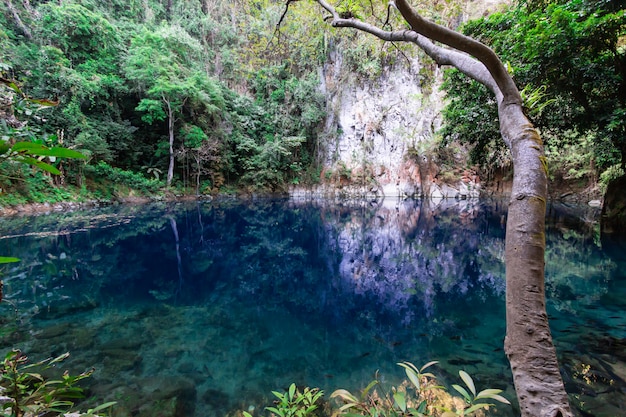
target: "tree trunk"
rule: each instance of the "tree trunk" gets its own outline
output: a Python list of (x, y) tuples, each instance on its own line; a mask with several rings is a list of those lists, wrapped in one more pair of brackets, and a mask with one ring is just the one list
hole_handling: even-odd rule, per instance
[(505, 350), (511, 366), (522, 416), (562, 417), (571, 415), (567, 395), (564, 389), (546, 313), (544, 280), (545, 218), (547, 191), (547, 167), (541, 138), (524, 115), (520, 106), (501, 105), (500, 113), (502, 137), (509, 138), (514, 168), (513, 186), (508, 211), (505, 248), (506, 276), (506, 314), (507, 332), (505, 340)]
[(168, 112), (168, 126), (169, 148), (169, 163), (166, 182), (166, 186), (170, 187), (173, 178), (174, 166), (175, 159), (174, 156), (174, 150), (173, 146), (174, 142), (174, 126), (175, 118), (171, 104), (168, 99), (162, 98), (166, 104)]
[[(451, 65), (468, 76), (484, 84), (494, 93), (498, 106), (501, 136), (512, 152), (514, 170), (513, 187), (507, 220), (505, 257), (506, 269), (506, 308), (507, 328), (505, 342), (505, 350), (511, 365), (522, 417), (564, 417), (572, 415), (560, 373), (545, 306), (544, 275), (545, 233), (545, 214), (547, 194), (547, 169), (542, 140), (532, 124), (523, 113), (520, 93), (497, 55), (488, 47), (473, 39), (424, 19), (404, 0), (396, 0), (395, 5), (412, 30), (385, 31), (364, 21), (342, 18), (326, 0), (318, 0), (319, 4), (332, 15), (332, 26), (337, 27), (349, 27), (367, 32), (387, 41), (402, 41), (415, 43), (440, 65)], [(439, 47), (433, 41), (439, 42), (455, 49)], [(287, 0), (287, 7), (295, 0)], [(387, 11), (393, 12), (391, 3)]]
[(167, 0), (166, 5), (166, 19), (169, 23), (171, 21), (172, 17), (172, 9), (173, 3), (172, 5), (172, 0)]
[(7, 8), (11, 13), (16, 25), (27, 39), (32, 40), (32, 35), (30, 30), (22, 21), (18, 12), (13, 5), (11, 0), (5, 0), (4, 2)]

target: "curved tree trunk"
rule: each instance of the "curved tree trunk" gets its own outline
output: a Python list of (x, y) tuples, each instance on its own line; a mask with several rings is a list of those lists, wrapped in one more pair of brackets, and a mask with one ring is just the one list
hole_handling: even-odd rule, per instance
[(506, 232), (505, 254), (506, 270), (506, 314), (507, 332), (505, 340), (505, 351), (511, 365), (514, 381), (522, 416), (562, 417), (571, 415), (568, 400), (561, 377), (546, 313), (544, 280), (545, 218), (547, 191), (547, 169), (541, 138), (524, 115), (520, 106), (501, 106), (499, 110), (502, 137), (508, 138), (514, 166), (513, 186), (509, 205)]
[[(497, 55), (488, 47), (475, 40), (424, 19), (404, 0), (398, 0), (389, 7), (395, 6), (409, 24), (412, 30), (386, 31), (361, 20), (341, 18), (334, 8), (324, 0), (316, 0), (332, 17), (331, 24), (335, 27), (349, 27), (367, 32), (387, 41), (403, 41), (415, 43), (440, 65), (451, 65), (470, 77), (486, 85), (495, 95), (498, 105), (501, 135), (511, 151), (514, 167), (513, 186), (507, 221), (505, 261), (506, 265), (506, 327), (505, 350), (511, 365), (522, 417), (568, 417), (572, 415), (560, 373), (546, 313), (544, 284), (545, 218), (547, 191), (547, 169), (542, 140), (522, 110), (522, 102), (519, 91)], [(440, 42), (455, 49), (442, 48), (432, 41)], [(286, 0), (287, 7), (297, 0)]]

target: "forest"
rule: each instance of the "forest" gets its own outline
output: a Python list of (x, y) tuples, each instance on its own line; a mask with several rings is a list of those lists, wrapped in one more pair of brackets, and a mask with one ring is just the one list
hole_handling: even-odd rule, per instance
[[(549, 188), (564, 196), (577, 193), (597, 207), (605, 193), (600, 240), (626, 227), (624, 194), (626, 151), (625, 99), (626, 7), (622, 1), (522, 1), (512, 4), (439, 1), (414, 4), (401, 0), (384, 4), (359, 0), (215, 1), (49, 1), (3, 1), (0, 65), (2, 133), (0, 171), (1, 205), (41, 202), (131, 199), (138, 196), (165, 199), (187, 195), (286, 193), (292, 185), (308, 187), (335, 180), (339, 186), (360, 179), (363, 185), (386, 172), (384, 164), (368, 173), (339, 165), (328, 170), (329, 155), (340, 153), (339, 139), (358, 126), (334, 122), (338, 109), (330, 103), (334, 92), (353, 86), (375, 85), (394, 76), (391, 71), (418, 57), (420, 87), (412, 97), (441, 92), (443, 107), (437, 110), (438, 123), (430, 122), (431, 133), (416, 140), (403, 157), (434, 183), (466, 170), (488, 180), (509, 181), (511, 197), (499, 222), (505, 241), (501, 257), (505, 265), (506, 331), (502, 350), (510, 364), (521, 416), (570, 417), (570, 400), (551, 333), (545, 294), (546, 213)], [(400, 363), (419, 398), (410, 403), (398, 387), (388, 399), (393, 415), (466, 415), (491, 405), (476, 401), (488, 399), (508, 403), (500, 388), (477, 391), (469, 374), (458, 371), (465, 386), (451, 385), (465, 400), (454, 412), (429, 409), (420, 384), (431, 375), (409, 362)], [(289, 408), (295, 400), (297, 412), (269, 406), (265, 409), (274, 415), (305, 415), (316, 410), (319, 391), (299, 388), (293, 383), (285, 394), (273, 392)], [(4, 374), (14, 386), (12, 415), (20, 416), (21, 378), (43, 378), (17, 372), (26, 359), (15, 349), (4, 360)], [(344, 402), (340, 412), (363, 406), (361, 412), (379, 416), (347, 391), (337, 390), (330, 396)], [(184, 283), (177, 219), (167, 215), (176, 244), (179, 288)], [(371, 124), (355, 138), (365, 144), (367, 132), (382, 132), (381, 125)], [(323, 70), (332, 64), (340, 68), (338, 77), (329, 80)], [(380, 122), (398, 105), (389, 101)], [(396, 120), (405, 120), (413, 111), (404, 109)], [(63, 383), (69, 385), (87, 376), (88, 372)], [(19, 260), (13, 257), (0, 259), (5, 264)], [(152, 291), (157, 300), (167, 295)], [(428, 174), (420, 171), (428, 163)]]
[[(3, 204), (97, 198), (107, 199), (132, 194), (154, 195), (169, 189), (181, 194), (208, 194), (242, 192), (284, 192), (291, 184), (317, 184), (324, 181), (321, 137), (342, 134), (325, 128), (328, 106), (320, 85), (319, 68), (324, 65), (331, 50), (340, 50), (345, 59), (345, 83), (368, 83), (418, 50), (405, 45), (384, 43), (366, 34), (331, 29), (325, 22), (320, 7), (313, 2), (299, 2), (287, 10), (283, 1), (253, 0), (228, 2), (210, 1), (108, 0), (21, 1), (4, 0), (0, 17), (0, 69), (2, 73), (2, 138), (8, 145), (21, 140), (79, 151), (87, 158), (51, 160), (61, 175), (51, 177), (45, 172), (4, 161), (0, 181)], [(512, 5), (501, 5), (482, 18), (464, 23), (467, 5), (453, 0), (419, 4), (419, 10), (432, 19), (481, 40), (501, 55), (522, 92), (527, 113), (542, 132), (553, 186), (601, 195), (610, 181), (622, 176), (626, 150), (625, 117), (625, 6), (619, 1), (521, 1)], [(465, 164), (477, 168), (484, 178), (497, 171), (511, 171), (509, 154), (499, 139), (496, 110), (486, 88), (448, 69), (443, 86), (448, 98), (442, 125), (431, 147), (441, 160), (454, 149), (469, 149)], [(358, 15), (369, 12), (366, 2), (343, 0), (337, 6), (342, 13)]]

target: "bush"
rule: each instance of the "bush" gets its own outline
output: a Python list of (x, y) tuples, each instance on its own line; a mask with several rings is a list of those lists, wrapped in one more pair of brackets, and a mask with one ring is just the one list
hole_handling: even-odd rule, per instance
[(158, 191), (161, 186), (161, 182), (155, 179), (149, 179), (143, 176), (142, 174), (113, 167), (102, 161), (100, 161), (96, 166), (89, 165), (85, 167), (85, 175), (90, 176), (97, 180), (107, 180), (111, 182), (115, 185), (121, 185), (140, 192), (144, 194), (152, 194)]
[[(0, 386), (2, 390), (3, 401), (0, 416), (5, 417), (37, 416), (44, 415), (57, 415), (64, 410), (71, 409), (74, 404), (71, 400), (83, 398), (82, 389), (76, 385), (81, 380), (88, 377), (93, 373), (93, 369), (76, 376), (72, 376), (66, 372), (58, 379), (48, 379), (41, 376), (41, 371), (50, 369), (69, 356), (69, 353), (35, 363), (29, 365), (27, 356), (15, 349), (7, 353), (0, 367)], [(98, 417), (94, 413), (112, 406), (116, 402), (109, 402), (90, 410), (85, 414), (74, 414), (82, 416)]]
[[(453, 383), (452, 387), (462, 397), (450, 395), (443, 387), (438, 384), (434, 375), (424, 371), (438, 362), (433, 361), (419, 368), (408, 362), (397, 363), (405, 370), (407, 378), (400, 386), (385, 391), (376, 378), (357, 396), (344, 389), (338, 389), (331, 394), (330, 399), (335, 401), (338, 408), (331, 415), (336, 416), (393, 417), (408, 416), (431, 417), (444, 417), (477, 415), (495, 405), (490, 402), (494, 400), (506, 404), (511, 403), (500, 395), (501, 389), (487, 389), (477, 392), (473, 379), (465, 371), (458, 371), (464, 386)], [(323, 392), (316, 388), (311, 389), (307, 387), (301, 391), (293, 383), (285, 393), (273, 392), (278, 401), (274, 401), (274, 406), (265, 408), (275, 417), (316, 417), (328, 414), (322, 401)], [(243, 411), (243, 417), (253, 417), (249, 412)]]
[(599, 184), (602, 194), (605, 194), (608, 186), (611, 182), (625, 175), (625, 173), (621, 166), (622, 165), (617, 164), (610, 167), (601, 174), (600, 177)]

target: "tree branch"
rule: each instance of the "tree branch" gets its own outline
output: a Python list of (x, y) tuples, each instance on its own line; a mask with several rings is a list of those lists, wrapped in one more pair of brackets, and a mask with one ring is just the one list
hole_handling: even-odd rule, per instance
[(396, 6), (404, 18), (409, 24), (414, 31), (434, 41), (443, 43), (457, 50), (465, 52), (473, 56), (485, 65), (498, 86), (503, 95), (502, 104), (507, 105), (512, 104), (517, 105), (521, 105), (522, 101), (520, 93), (508, 72), (495, 52), (490, 48), (478, 41), (469, 37), (423, 18), (411, 7), (408, 4), (406, 0), (396, 0)]
[(454, 50), (446, 49), (435, 44), (432, 41), (413, 30), (386, 31), (379, 28), (366, 22), (352, 18), (348, 19), (341, 18), (334, 8), (324, 0), (318, 0), (319, 4), (332, 15), (332, 19), (331, 26), (339, 28), (353, 28), (373, 35), (382, 40), (394, 42), (408, 42), (416, 44), (439, 65), (452, 65), (464, 74), (488, 87), (494, 94), (498, 103), (503, 102), (503, 95), (495, 80), (491, 75), (487, 67), (478, 60), (466, 54)]

